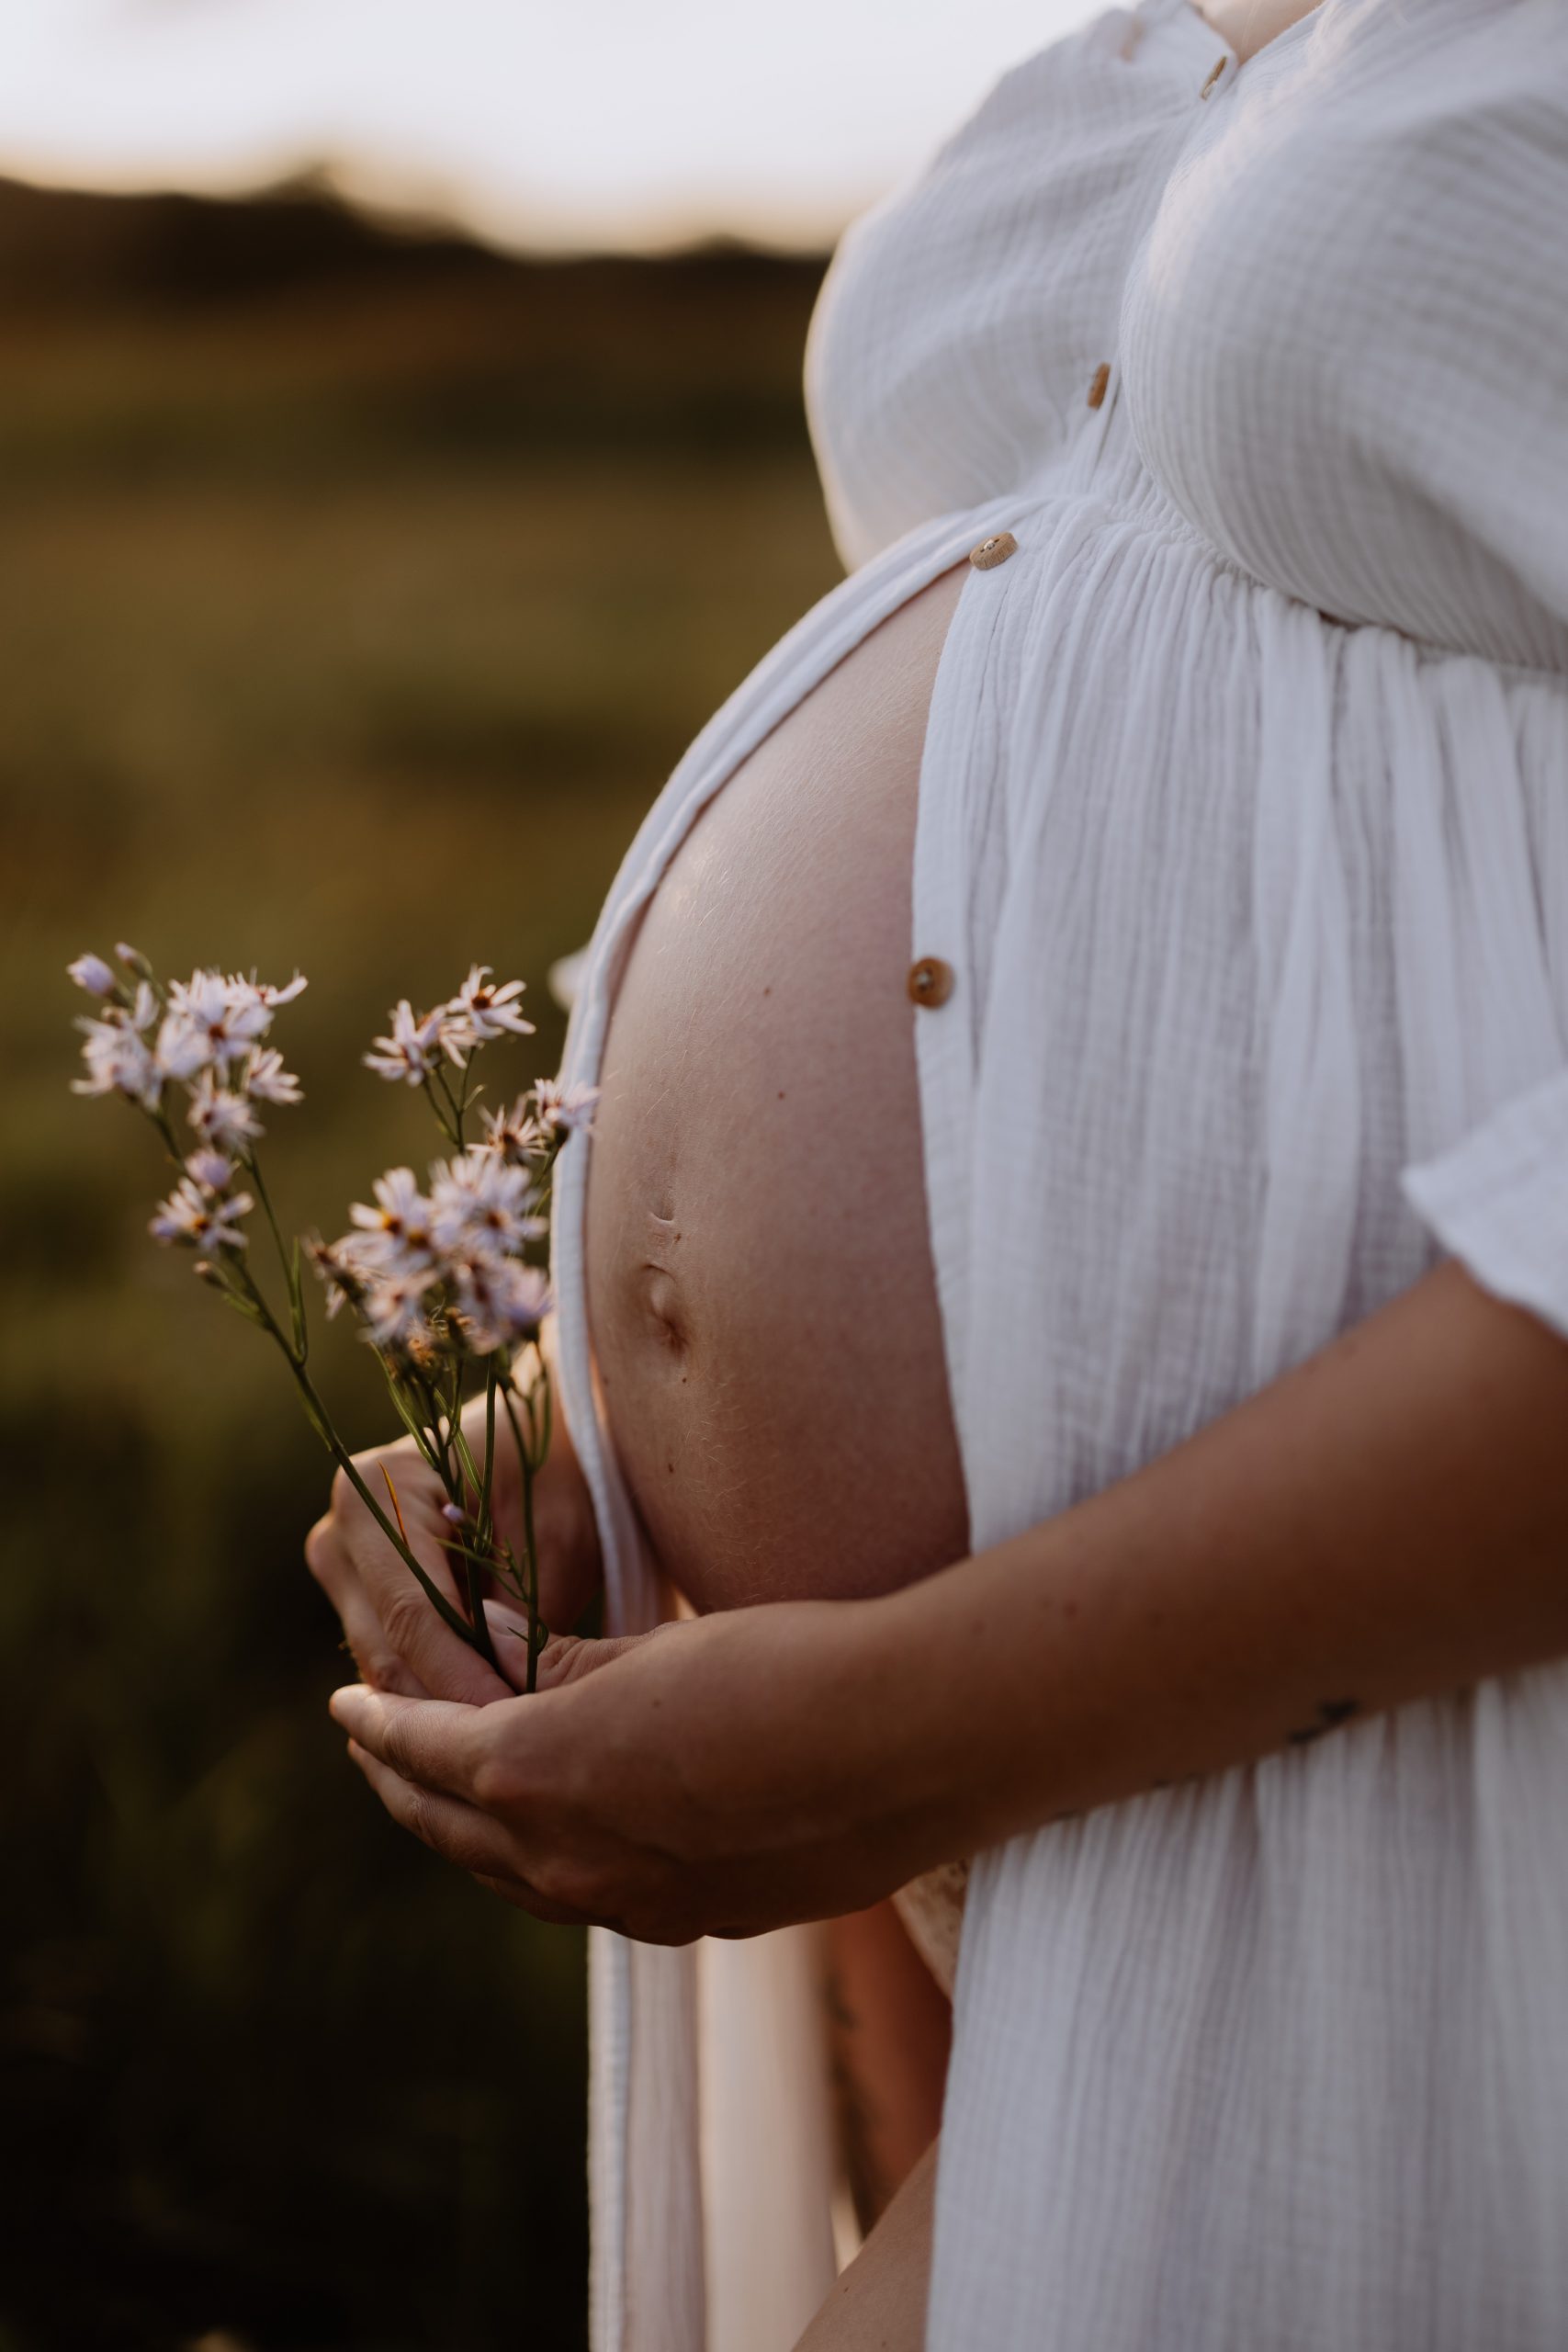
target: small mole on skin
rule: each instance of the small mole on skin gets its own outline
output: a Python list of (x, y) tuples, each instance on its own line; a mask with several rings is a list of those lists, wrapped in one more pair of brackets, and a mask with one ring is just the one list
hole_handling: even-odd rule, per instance
[(783, 1089), (778, 1091), (777, 1099), (782, 1100), (785, 1099), (785, 1093)]
[(771, 984), (764, 986), (762, 992), (765, 997), (771, 995)]

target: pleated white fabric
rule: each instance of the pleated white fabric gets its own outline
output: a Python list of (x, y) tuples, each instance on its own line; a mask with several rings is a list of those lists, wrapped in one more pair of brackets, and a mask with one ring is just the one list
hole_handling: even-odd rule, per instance
[[(953, 965), (951, 1002), (915, 1016), (933, 1248), (976, 1547), (987, 1545), (1131, 1472), (1410, 1283), (1441, 1247), (1568, 1336), (1568, 15), (1559, 0), (1331, 0), (1242, 68), (1184, 0), (1111, 14), (1016, 71), (922, 175), (846, 238), (814, 325), (807, 379), (829, 508), (853, 576), (786, 639), (695, 743), (641, 831), (601, 918), (569, 1043), (569, 1075), (592, 1080), (630, 926), (696, 813), (770, 727), (886, 615), (990, 530), (1011, 529), (1018, 553), (966, 580), (941, 662), (921, 774), (912, 950)], [(929, 2344), (950, 2352), (1562, 2352), (1568, 2325), (1568, 1668), (1551, 1668), (1368, 1723), (1304, 1751), (1054, 1827), (979, 1858), (971, 1880), (942, 2147)], [(795, 2329), (755, 2253), (730, 2267), (701, 2182), (773, 2201), (792, 2244), (824, 2245), (821, 2138), (699, 2093), (698, 1959), (604, 1939), (595, 1956), (595, 2352), (784, 2352)], [(565, 1391), (602, 1519), (615, 1623), (649, 1623), (658, 1601), (593, 1406), (581, 1280), (582, 1148), (571, 1148), (557, 1214)], [(817, 2057), (797, 2001), (769, 2070), (774, 2097), (818, 2098)]]

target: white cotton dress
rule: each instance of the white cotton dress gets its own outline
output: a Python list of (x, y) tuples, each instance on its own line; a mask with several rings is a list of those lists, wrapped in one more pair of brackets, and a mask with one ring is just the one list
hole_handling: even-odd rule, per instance
[[(953, 965), (948, 1002), (914, 1012), (932, 1243), (975, 1547), (989, 1545), (1137, 1468), (1414, 1281), (1442, 1250), (1568, 1334), (1568, 7), (1560, 0), (1331, 0), (1241, 67), (1185, 0), (1111, 13), (1012, 72), (919, 178), (851, 231), (827, 284), (808, 356), (812, 414), (830, 510), (852, 576), (780, 645), (695, 742), (640, 831), (601, 918), (569, 1041), (569, 1076), (593, 1080), (630, 926), (696, 813), (776, 720), (891, 610), (987, 536), (1010, 531), (1017, 553), (966, 576), (938, 672), (920, 779), (911, 950)], [(929, 2324), (932, 2352), (1561, 2352), (1568, 2344), (1568, 1667), (1551, 1667), (1362, 1723), (1305, 1749), (1023, 1837), (976, 1861), (960, 1955)], [(832, 2275), (828, 2149), (799, 1931), (750, 1944), (663, 1952), (599, 1937), (594, 1955), (594, 2352), (785, 2352)], [(659, 1602), (593, 1404), (583, 1298), (584, 1144), (571, 1146), (557, 1211), (564, 1391), (601, 1514), (615, 1625), (649, 1623)]]

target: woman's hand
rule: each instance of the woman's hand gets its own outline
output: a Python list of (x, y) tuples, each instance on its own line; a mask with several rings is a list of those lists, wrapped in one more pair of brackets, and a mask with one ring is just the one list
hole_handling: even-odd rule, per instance
[[(511, 1695), (513, 1688), (442, 1621), (342, 1471), (334, 1477), (329, 1511), (311, 1530), (305, 1545), (306, 1563), (338, 1611), (349, 1647), (366, 1683), (383, 1690), (478, 1705)], [(597, 1588), (601, 1571), (592, 1505), (558, 1405), (547, 1461), (535, 1483), (535, 1520), (540, 1555), (540, 1611), (546, 1624), (558, 1629), (574, 1625)], [(387, 1509), (387, 1477), (390, 1477), (413, 1553), (444, 1592), (457, 1598), (445, 1546), (448, 1532), (440, 1513), (446, 1492), (408, 1438), (356, 1456), (360, 1475)], [(497, 1527), (515, 1546), (521, 1544), (522, 1487), (520, 1464), (504, 1417), (498, 1417), (492, 1496)], [(501, 1665), (521, 1682), (525, 1672), (525, 1617), (509, 1601), (488, 1605)], [(479, 1397), (463, 1415), (467, 1435), (477, 1459), (484, 1441), (484, 1403)]]
[(668, 1627), (634, 1642), (552, 1644), (540, 1694), (481, 1708), (347, 1690), (333, 1702), (359, 1762), (396, 1818), (510, 1898), (544, 1916), (604, 1920), (652, 1941), (737, 1934), (867, 1906), (917, 1871), (1084, 1810), (1285, 1751), (1280, 1770), (1306, 1770), (1304, 1751), (1368, 1714), (1568, 1655), (1568, 1347), (1553, 1330), (1444, 1265), (1300, 1366), (1135, 1473), (1038, 1525), (903, 1589), (870, 1600), (753, 1607)]
[(939, 1783), (945, 1747), (922, 1696), (909, 1689), (891, 1628), (895, 1601), (773, 1604), (668, 1625), (642, 1637), (605, 1642), (555, 1641), (543, 1653), (538, 1693), (491, 1706), (451, 1705), (353, 1687), (333, 1694), (333, 1715), (351, 1736), (350, 1752), (397, 1821), (507, 1899), (543, 1918), (607, 1924), (646, 1941), (680, 1944), (704, 1933), (732, 1937), (866, 1906), (965, 1841)]

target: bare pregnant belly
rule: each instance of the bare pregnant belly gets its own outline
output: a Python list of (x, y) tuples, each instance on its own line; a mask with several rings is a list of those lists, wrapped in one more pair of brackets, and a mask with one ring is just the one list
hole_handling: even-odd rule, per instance
[(963, 1555), (967, 1527), (928, 1238), (908, 971), (918, 777), (931, 685), (961, 579), (950, 572), (904, 606), (841, 662), (743, 763), (682, 842), (643, 919), (618, 989), (605, 1050), (587, 1204), (586, 1271), (594, 1358), (617, 1460), (653, 1550), (671, 1580), (703, 1611), (774, 1598), (866, 1596), (886, 1590)]

